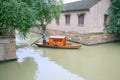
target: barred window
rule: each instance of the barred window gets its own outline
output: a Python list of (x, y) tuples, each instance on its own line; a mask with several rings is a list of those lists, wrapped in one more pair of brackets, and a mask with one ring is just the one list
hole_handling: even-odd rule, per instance
[(65, 22), (66, 24), (70, 24), (70, 14), (66, 14), (68, 15), (65, 15)]
[(79, 16), (78, 14), (78, 25), (84, 25), (84, 14), (80, 14)]
[(104, 16), (104, 26), (108, 21), (108, 15), (106, 13)]

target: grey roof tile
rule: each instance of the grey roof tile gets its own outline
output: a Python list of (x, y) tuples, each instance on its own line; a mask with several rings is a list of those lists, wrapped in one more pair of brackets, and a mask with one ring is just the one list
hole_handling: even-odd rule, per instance
[(63, 8), (62, 12), (74, 11), (85, 10), (89, 10), (89, 8), (90, 8), (94, 5), (98, 3), (98, 2), (102, 0), (81, 0), (83, 1), (78, 1), (65, 4), (64, 5), (64, 10)]

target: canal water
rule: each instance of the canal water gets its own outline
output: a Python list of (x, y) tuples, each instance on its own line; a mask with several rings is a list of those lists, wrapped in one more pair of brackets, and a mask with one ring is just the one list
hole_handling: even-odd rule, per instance
[(16, 45), (17, 49), (16, 54), (18, 59), (17, 60), (2, 62), (0, 62), (0, 80), (120, 80), (120, 42), (109, 43), (96, 45), (90, 46), (89, 46), (81, 45), (83, 46), (79, 49), (64, 49), (44, 48), (40, 48), (34, 45), (31, 46), (31, 43), (40, 38), (40, 35), (31, 33), (26, 40), (22, 39), (18, 36), (16, 36)]

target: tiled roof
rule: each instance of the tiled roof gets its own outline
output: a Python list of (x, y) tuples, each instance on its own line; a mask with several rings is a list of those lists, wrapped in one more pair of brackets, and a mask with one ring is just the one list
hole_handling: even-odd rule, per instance
[(102, 0), (81, 0), (79, 1), (73, 2), (65, 4), (64, 7), (63, 11), (62, 12), (74, 11), (85, 10), (89, 10), (89, 8), (90, 8), (94, 5), (98, 3), (98, 2)]

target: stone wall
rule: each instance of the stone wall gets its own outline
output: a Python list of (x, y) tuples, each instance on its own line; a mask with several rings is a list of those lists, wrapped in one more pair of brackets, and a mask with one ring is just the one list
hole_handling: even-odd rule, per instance
[(0, 61), (8, 60), (15, 59), (16, 59), (16, 51), (15, 42), (15, 38), (0, 38)]
[(114, 41), (119, 40), (119, 39), (116, 34), (101, 33), (93, 33), (81, 34), (73, 32), (65, 32), (54, 30), (47, 30), (47, 34), (49, 34), (49, 36), (52, 35), (63, 35), (67, 37), (67, 39), (72, 41), (84, 44), (89, 45), (103, 43)]

